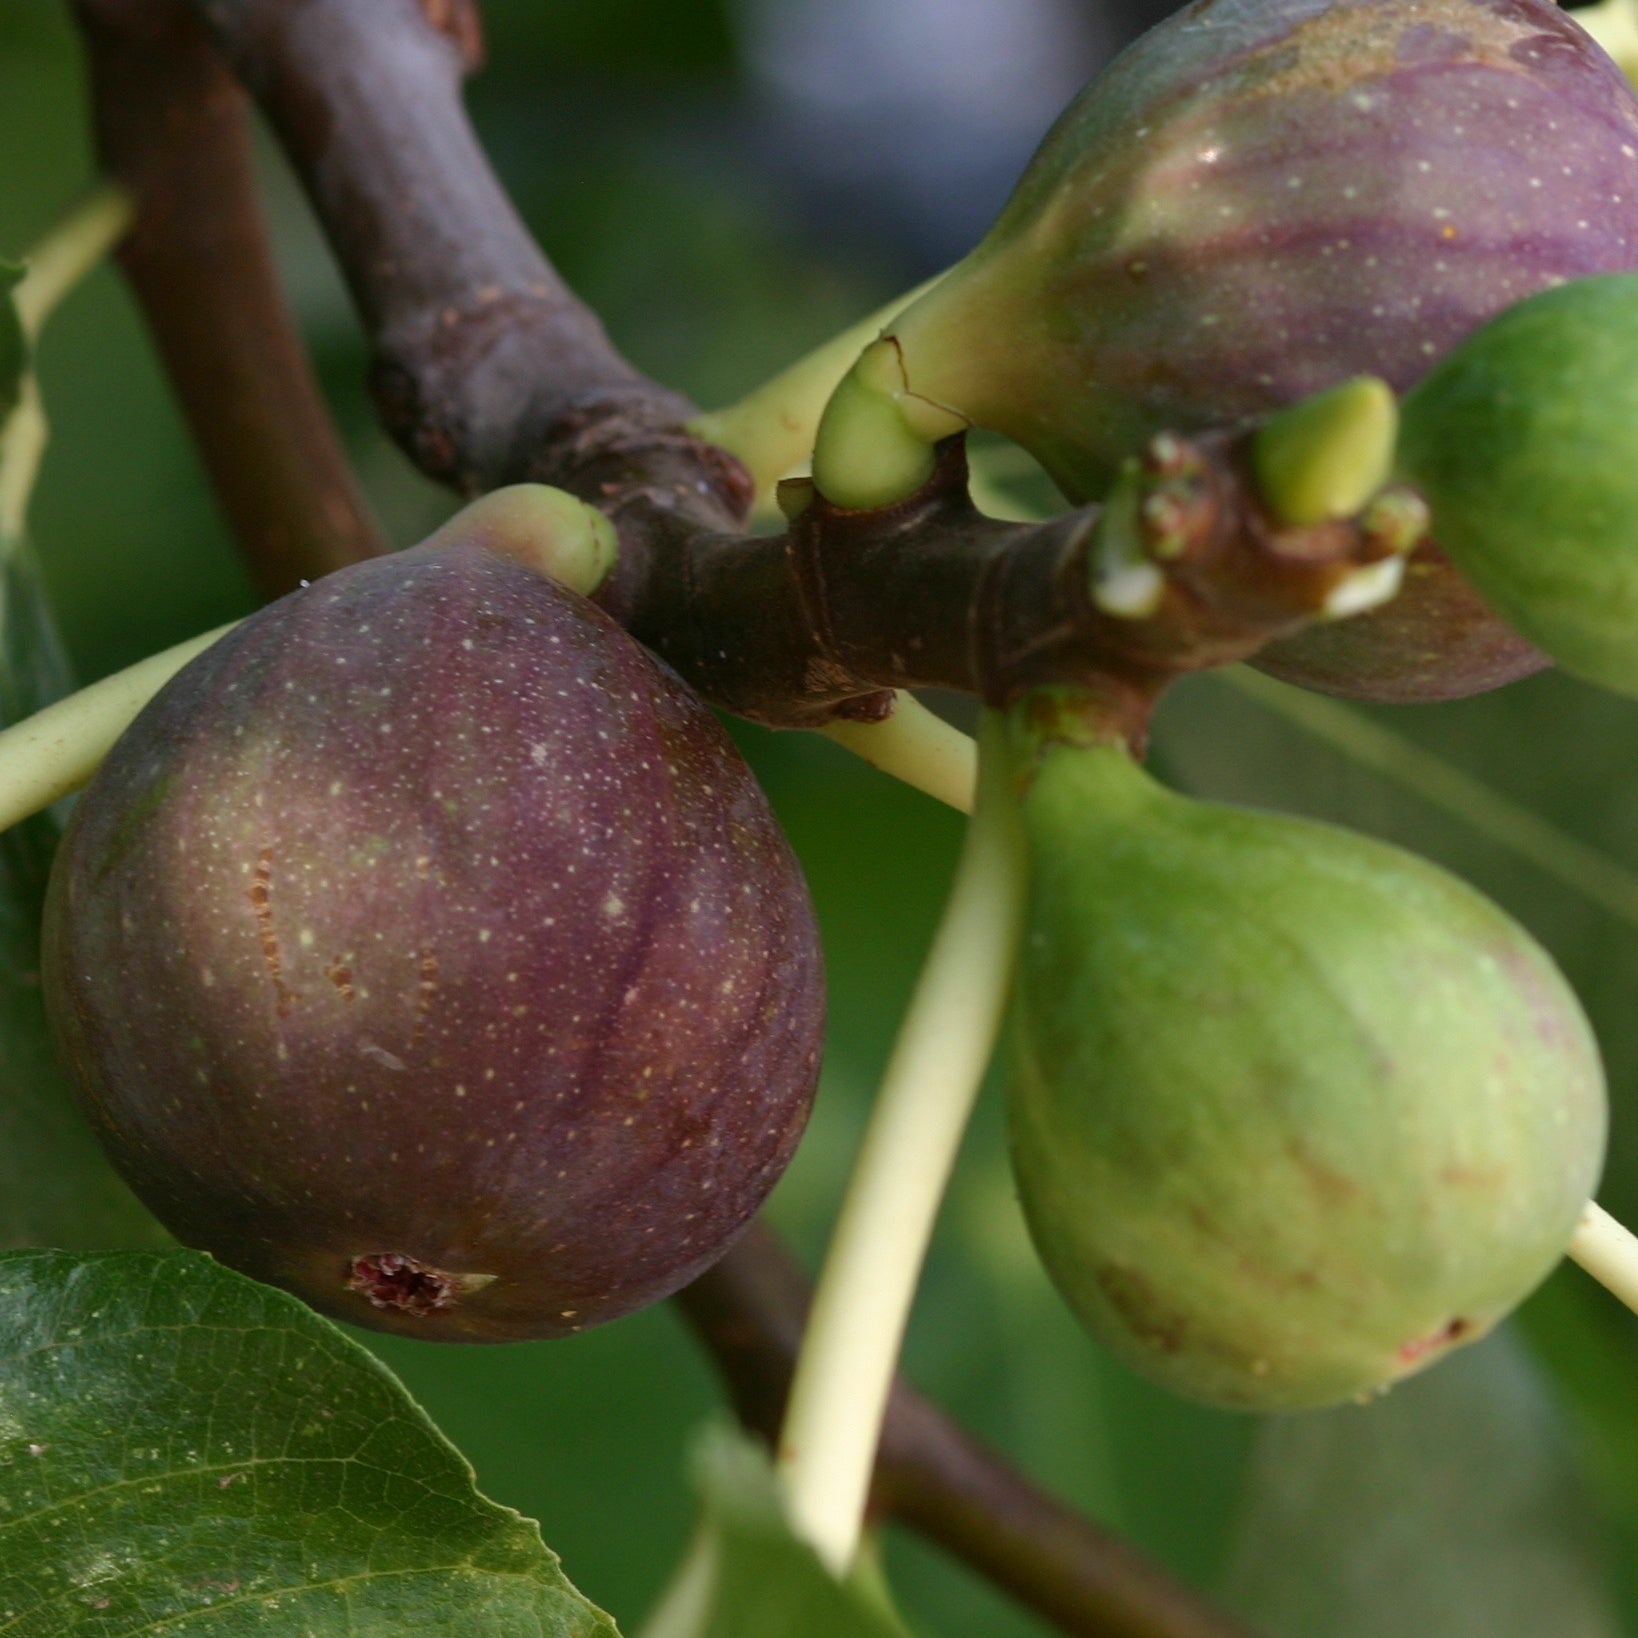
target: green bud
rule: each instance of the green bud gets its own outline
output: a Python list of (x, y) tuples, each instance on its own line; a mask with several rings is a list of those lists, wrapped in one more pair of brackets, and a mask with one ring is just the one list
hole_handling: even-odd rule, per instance
[(1374, 1392), (1489, 1329), (1548, 1273), (1564, 1251), (1599, 1174), (1605, 1134), (1605, 1091), (1596, 1045), (1578, 1004), (1548, 956), (1498, 908), (1444, 871), (1389, 846), (1324, 825), (1191, 801), (1159, 787), (1117, 743), (1076, 743), (1038, 697), (1012, 719), (1033, 879), (1014, 1013), (1010, 1119), (1018, 1186), (1033, 1236), (1054, 1281), (1092, 1332), (1140, 1371), (1180, 1393), (1218, 1405), (1262, 1410), (1322, 1406)]
[(1279, 520), (1291, 526), (1310, 526), (1359, 514), (1389, 479), (1398, 427), (1397, 404), (1391, 388), (1377, 377), (1362, 376), (1296, 403), (1266, 420), (1255, 435), (1253, 448), (1256, 476), (1264, 501)]
[(818, 489), (834, 506), (865, 509), (892, 505), (908, 498), (931, 477), (934, 467), (933, 443), (966, 429), (965, 419), (907, 391), (898, 346), (887, 338), (869, 346), (831, 396), (820, 422), (813, 458), (813, 477)]

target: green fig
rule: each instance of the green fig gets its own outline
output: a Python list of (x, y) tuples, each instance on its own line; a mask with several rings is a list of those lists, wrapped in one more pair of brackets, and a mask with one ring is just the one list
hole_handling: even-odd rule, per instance
[(1012, 744), (1031, 861), (1030, 901), (1014, 1008), (1010, 1122), (1018, 1187), (1033, 1236), (1051, 1276), (1091, 1331), (1136, 1369), (1183, 1395), (1221, 1406), (1265, 1410), (1323, 1406), (1374, 1392), (1488, 1330), (1547, 1274), (1563, 1253), (1601, 1169), (1606, 1123), (1603, 1072), (1588, 1022), (1549, 956), (1489, 900), (1441, 870), (1390, 846), (1321, 824), (1194, 801), (1159, 786), (1119, 744), (1089, 742), (1041, 695), (1012, 716)]
[(1523, 301), (1484, 326), (1446, 358), (1404, 399), (1397, 463), (1400, 474), (1420, 489), (1431, 508), (1434, 531), (1461, 570), (1508, 621), (1569, 671), (1622, 693), (1638, 694), (1638, 274), (1615, 274), (1575, 281)]

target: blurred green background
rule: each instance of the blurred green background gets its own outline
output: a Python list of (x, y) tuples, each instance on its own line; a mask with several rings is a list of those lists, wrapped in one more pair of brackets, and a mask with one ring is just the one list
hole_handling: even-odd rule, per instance
[[(966, 1149), (912, 1328), (907, 1363), (922, 1386), (1040, 1478), (1289, 1638), (1415, 1633), (1592, 1638), (1638, 1628), (1638, 1327), (1572, 1269), (1555, 1278), (1518, 1327), (1374, 1406), (1268, 1425), (1184, 1406), (1139, 1383), (1079, 1333), (1034, 1263), (1012, 1196), (996, 1099), (989, 1097)], [(636, 363), (708, 404), (725, 400), (920, 276), (976, 232), (1052, 109), (946, 110), (954, 136), (906, 159), (893, 188), (859, 192), (856, 155), (827, 166), (824, 145), (856, 140), (860, 110), (784, 89), (769, 53), (862, 22), (869, 4), (723, 7), (712, 0), (489, 0), (490, 67), (473, 84), (470, 104), (498, 168), (549, 251)], [(460, 1351), (371, 1339), (471, 1459), (487, 1492), (538, 1518), (573, 1578), (633, 1630), (683, 1545), (691, 1513), (682, 1464), (691, 1436), (719, 1405), (711, 1372), (667, 1308), (565, 1343)], [(39, 363), (55, 438), (32, 521), (60, 622), (82, 681), (249, 609), (253, 601), (124, 288), (104, 270), (52, 324)], [(831, 962), (833, 1027), (814, 1127), (770, 1214), (812, 1263), (817, 1259), (868, 1098), (953, 863), (960, 822), (817, 739), (741, 733), (809, 872)], [(1638, 1220), (1638, 929), (1406, 787), (1369, 773), (1217, 678), (1180, 689), (1158, 728), (1156, 764), (1187, 789), (1335, 818), (1414, 847), (1463, 873), (1519, 916), (1557, 954), (1592, 1012), (1610, 1064), (1617, 1119), (1604, 1203)], [(1638, 873), (1638, 708), (1551, 674), (1482, 700), (1372, 715)], [(57, 0), (9, 0), (0, 11), (0, 253), (20, 253), (91, 176), (75, 37)], [(363, 350), (340, 287), (294, 187), (270, 153), (267, 192), (288, 286), (359, 471), (395, 542), (413, 541), (452, 508), (374, 429), (362, 388)], [(920, 1630), (953, 1638), (1005, 1638), (1044, 1630), (920, 1544), (893, 1536), (888, 1559), (905, 1607)], [(1062, 29), (1089, 68), (1146, 10), (1016, 2), (1016, 16)], [(991, 133), (965, 188), (949, 157)]]

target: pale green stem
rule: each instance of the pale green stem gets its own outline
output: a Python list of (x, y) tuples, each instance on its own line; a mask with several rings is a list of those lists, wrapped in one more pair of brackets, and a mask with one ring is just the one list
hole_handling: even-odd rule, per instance
[(1595, 1203), (1589, 1201), (1566, 1253), (1630, 1309), (1638, 1313), (1638, 1238)]
[(130, 722), (169, 679), (230, 630), (230, 624), (161, 652), (73, 694), (0, 733), (0, 830), (46, 807), (86, 783)]
[(12, 293), (26, 334), (34, 338), (53, 309), (122, 239), (134, 220), (135, 204), (129, 193), (114, 183), (103, 183), (97, 188), (26, 255), (27, 273)]
[(864, 350), (903, 310), (937, 284), (937, 277), (889, 303), (814, 350), (729, 407), (700, 415), (688, 425), (693, 434), (738, 456), (756, 481), (759, 499), (766, 507), (779, 480), (804, 468), (811, 455), (819, 421), (828, 399)]
[(22, 378), (17, 404), (0, 429), (0, 555), (9, 554), (24, 537), (27, 509), (48, 441), (49, 429), (34, 376), (30, 373)]
[(1346, 706), (1271, 680), (1243, 667), (1220, 673), (1228, 683), (1289, 722), (1321, 740), (1356, 764), (1398, 785), (1519, 856), (1541, 871), (1629, 925), (1638, 927), (1638, 876), (1611, 858), (1391, 730), (1382, 727)]
[(963, 812), (972, 812), (977, 773), (977, 752), (974, 740), (931, 712), (908, 692), (898, 691), (893, 715), (878, 723), (835, 721), (818, 731), (877, 768)]
[(855, 1556), (885, 1408), (919, 1273), (956, 1153), (1002, 1022), (1020, 931), (1026, 887), (1023, 838), (1011, 791), (1001, 718), (987, 712), (980, 731), (979, 795), (949, 900), (889, 1061), (822, 1273), (793, 1380), (777, 1456), (791, 1525), (837, 1576), (847, 1573)]
[[(101, 184), (28, 253), (26, 273), (10, 294), (26, 337), (33, 342), (51, 311), (118, 242), (134, 219), (134, 205), (126, 191), (113, 184)], [(24, 375), (17, 404), (0, 431), (0, 550), (13, 551), (25, 534), (26, 513), (50, 433), (33, 372)]]

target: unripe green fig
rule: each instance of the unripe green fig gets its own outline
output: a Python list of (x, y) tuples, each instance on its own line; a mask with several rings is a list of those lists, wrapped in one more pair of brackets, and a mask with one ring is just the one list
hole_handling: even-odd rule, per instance
[(1569, 671), (1622, 693), (1638, 694), (1638, 274), (1583, 279), (1531, 298), (1493, 319), (1449, 356), (1404, 399), (1397, 462), (1400, 473), (1423, 493), (1440, 538), (1463, 571), (1509, 621)]
[(1119, 745), (1079, 737), (1045, 696), (1012, 718), (1032, 881), (1014, 1010), (1010, 1118), (1017, 1182), (1033, 1238), (1053, 1279), (1090, 1330), (1139, 1371), (1181, 1394), (1220, 1406), (1269, 1411), (1326, 1405), (1375, 1392), (1490, 1328), (1547, 1274), (1564, 1252), (1602, 1166), (1606, 1096), (1597, 1048), (1578, 1004), (1548, 956), (1498, 908), (1444, 871), (1384, 844), (1316, 823), (1192, 801), (1160, 787)]
[(498, 1341), (573, 1333), (671, 1293), (719, 1257), (757, 1208), (796, 1146), (815, 1082), (823, 1009), (820, 953), (802, 876), (751, 774), (704, 704), (592, 604), (528, 568), (474, 545), (455, 528), (430, 545), (340, 571), (260, 612), (179, 673), (119, 742), (78, 806), (56, 860), (47, 911), (44, 985), (60, 1044), (103, 1142), (132, 1187), (179, 1238), (354, 1323), (428, 1339)]
[[(1117, 469), (1155, 433), (1245, 422), (1359, 374), (1380, 376), (1401, 392), (1483, 320), (1542, 288), (1583, 275), (1638, 267), (1638, 105), (1619, 71), (1550, 0), (1215, 0), (1186, 6), (1124, 53), (1058, 120), (986, 240), (890, 325), (909, 397), (1004, 433), (1032, 452), (1073, 500), (1099, 497)], [(1263, 663), (1277, 675), (1336, 692), (1393, 700), (1449, 697), (1505, 682), (1544, 664), (1429, 546), (1419, 552), (1399, 600), (1341, 631), (1317, 628), (1277, 644)]]

